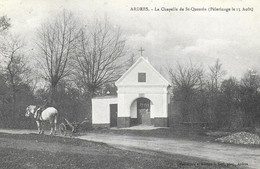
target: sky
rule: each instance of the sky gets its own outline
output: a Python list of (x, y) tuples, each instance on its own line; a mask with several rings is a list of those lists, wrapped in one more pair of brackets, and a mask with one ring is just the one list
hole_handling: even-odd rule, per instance
[[(100, 0), (98, 1), (90, 0), (8, 0), (0, 0), (0, 16), (7, 15), (11, 20), (12, 27), (9, 31), (22, 37), (27, 45), (28, 51), (34, 47), (34, 42), (38, 40), (35, 36), (37, 29), (45, 22), (64, 9), (69, 10), (87, 24), (96, 19), (101, 19), (107, 17), (111, 24), (115, 27), (120, 27), (126, 40), (126, 43), (129, 55), (134, 54), (137, 58), (141, 55), (138, 50), (142, 47), (144, 50), (143, 55), (148, 58), (151, 63), (157, 69), (169, 66), (175, 67), (177, 62), (184, 64), (190, 60), (195, 64), (203, 65), (205, 69), (214, 64), (218, 58), (223, 65), (223, 67), (227, 72), (227, 76), (233, 76), (241, 78), (247, 69), (257, 69), (260, 73), (260, 1), (256, 0), (166, 0)], [(209, 11), (210, 7), (223, 9), (230, 8), (236, 11)], [(132, 11), (133, 7), (144, 7), (150, 11)], [(178, 9), (178, 11), (162, 11), (166, 8)], [(205, 8), (207, 11), (191, 11), (199, 8)], [(242, 11), (243, 8), (253, 8), (253, 11)], [(180, 11), (181, 7), (185, 11)]]

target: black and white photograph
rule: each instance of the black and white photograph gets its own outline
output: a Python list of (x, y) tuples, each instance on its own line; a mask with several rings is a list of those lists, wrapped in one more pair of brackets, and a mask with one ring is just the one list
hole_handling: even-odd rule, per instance
[(255, 0), (100, 0), (0, 0), (0, 169), (260, 169), (260, 1)]

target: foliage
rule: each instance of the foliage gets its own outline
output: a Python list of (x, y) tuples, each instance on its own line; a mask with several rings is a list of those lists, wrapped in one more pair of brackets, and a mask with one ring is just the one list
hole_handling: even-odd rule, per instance
[(215, 64), (209, 67), (209, 73), (207, 74), (199, 67), (197, 67), (191, 63), (187, 66), (178, 64), (176, 69), (174, 71), (172, 68), (168, 69), (173, 85), (173, 93), (174, 95), (173, 100), (176, 106), (177, 114), (182, 115), (179, 117), (181, 122), (209, 122), (213, 128), (221, 128), (232, 129), (246, 127), (253, 127), (251, 128), (259, 127), (260, 111), (260, 94), (259, 90), (260, 84), (260, 78), (257, 72), (252, 70), (247, 71), (243, 78), (239, 81), (233, 77), (224, 80), (223, 76), (227, 73), (222, 69), (222, 65), (218, 59)]
[(179, 63), (178, 62), (177, 69), (169, 69), (169, 73), (172, 81), (173, 87), (174, 98), (180, 103), (180, 112), (183, 121), (189, 121), (194, 118), (195, 113), (196, 115), (196, 110), (195, 105), (197, 105), (196, 101), (196, 97), (199, 97), (198, 93), (197, 95), (197, 90), (202, 87), (201, 86), (201, 79), (203, 74), (203, 70), (199, 66), (195, 65), (191, 62), (188, 66), (184, 66)]
[[(2, 120), (10, 127), (14, 127), (18, 126), (22, 123), (21, 119), (26, 120), (23, 118), (26, 102), (29, 101), (33, 96), (31, 89), (28, 82), (28, 74), (30, 70), (25, 61), (22, 50), (23, 46), (22, 41), (18, 37), (14, 37), (8, 34), (1, 39), (2, 43), (1, 45), (2, 49), (0, 54), (4, 58), (2, 64), (1, 80), (2, 85), (1, 90), (2, 101), (1, 114), (3, 118)], [(26, 95), (27, 92), (30, 95)], [(28, 100), (22, 100), (27, 99)]]
[(10, 18), (7, 18), (7, 16), (4, 16), (0, 17), (0, 32), (1, 32), (7, 29), (11, 26), (10, 22)]
[[(57, 100), (55, 108), (56, 107), (58, 110), (59, 114), (58, 119), (60, 123), (63, 117), (64, 117), (70, 121), (72, 122), (75, 121), (83, 121), (84, 118), (88, 117), (91, 113), (90, 111), (89, 98), (84, 95), (81, 94), (80, 90), (74, 87), (70, 84), (65, 81), (61, 81), (57, 87), (57, 90), (54, 99)], [(39, 102), (38, 104), (42, 105), (48, 96), (50, 91), (47, 89), (39, 89), (35, 92), (38, 99), (39, 97)]]

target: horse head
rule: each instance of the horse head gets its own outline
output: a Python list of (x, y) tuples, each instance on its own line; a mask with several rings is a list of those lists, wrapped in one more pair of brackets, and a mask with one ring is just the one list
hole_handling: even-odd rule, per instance
[(29, 105), (26, 109), (25, 117), (29, 117), (30, 115), (34, 115), (36, 110), (36, 106), (32, 105)]

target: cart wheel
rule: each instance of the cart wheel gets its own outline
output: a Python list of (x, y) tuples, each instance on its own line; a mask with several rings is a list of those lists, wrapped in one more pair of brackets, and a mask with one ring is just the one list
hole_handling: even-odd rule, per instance
[(66, 130), (66, 125), (63, 123), (62, 122), (59, 126), (59, 130), (61, 135), (66, 136), (66, 132), (67, 128)]

